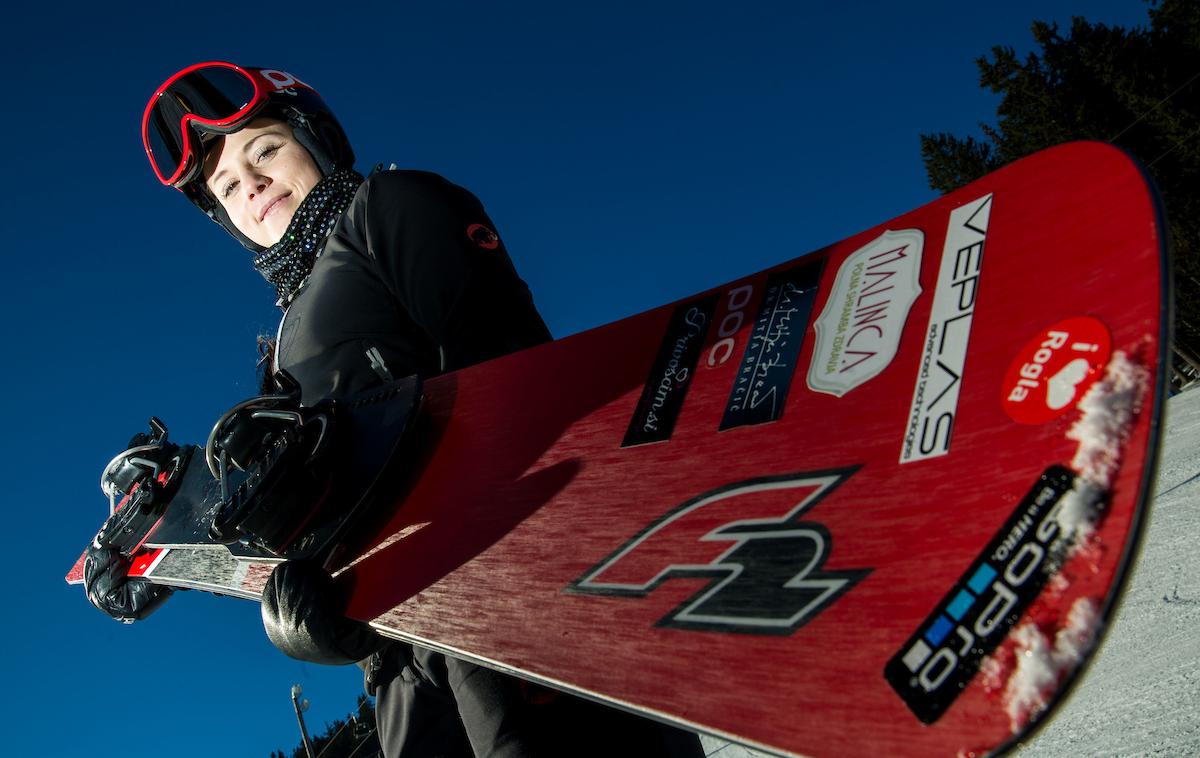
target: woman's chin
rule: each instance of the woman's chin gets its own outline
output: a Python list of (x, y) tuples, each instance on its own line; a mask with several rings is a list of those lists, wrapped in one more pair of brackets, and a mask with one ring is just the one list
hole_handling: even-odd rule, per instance
[(276, 244), (283, 238), (291, 219), (292, 213), (288, 211), (286, 219), (273, 219), (273, 223), (266, 225), (262, 228), (261, 238), (254, 240), (259, 244), (265, 247), (270, 247)]

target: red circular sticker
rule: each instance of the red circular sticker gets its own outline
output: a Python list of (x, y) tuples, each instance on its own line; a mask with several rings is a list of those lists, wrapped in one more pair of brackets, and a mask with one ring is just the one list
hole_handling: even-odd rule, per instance
[(467, 236), (479, 246), (479, 247), (490, 250), (496, 249), (499, 245), (499, 239), (497, 234), (489, 228), (481, 224), (476, 223), (469, 226), (467, 230)]
[(1111, 339), (1107, 328), (1100, 320), (1090, 317), (1074, 317), (1059, 322), (1044, 330), (1024, 345), (1006, 373), (1002, 387), (1002, 403), (1007, 414), (1018, 423), (1039, 424), (1055, 419), (1070, 411), (1099, 377), (1111, 354)]

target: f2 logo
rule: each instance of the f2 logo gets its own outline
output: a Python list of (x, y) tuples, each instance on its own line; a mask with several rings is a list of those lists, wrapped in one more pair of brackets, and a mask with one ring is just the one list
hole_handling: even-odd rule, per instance
[(800, 518), (857, 471), (858, 467), (840, 469), (765, 477), (726, 485), (687, 501), (671, 510), (573, 583), (567, 590), (580, 593), (638, 598), (652, 594), (661, 584), (675, 578), (710, 579), (701, 589), (659, 621), (656, 625), (686, 629), (786, 636), (804, 625), (870, 573), (870, 569), (824, 570), (824, 563), (833, 550), (833, 537), (822, 524)]

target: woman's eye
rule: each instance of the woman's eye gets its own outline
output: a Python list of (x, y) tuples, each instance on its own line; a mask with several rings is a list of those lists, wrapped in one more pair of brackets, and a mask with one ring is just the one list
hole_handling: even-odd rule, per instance
[(280, 145), (266, 145), (256, 152), (255, 157), (256, 163), (261, 163), (265, 160), (273, 155), (279, 149)]
[(228, 198), (236, 188), (238, 181), (236, 180), (232, 180), (223, 187), (221, 196), (224, 199)]

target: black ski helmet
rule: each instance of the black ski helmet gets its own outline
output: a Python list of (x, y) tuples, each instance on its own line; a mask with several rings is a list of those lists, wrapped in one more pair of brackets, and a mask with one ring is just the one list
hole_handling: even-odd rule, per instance
[(354, 152), (337, 118), (314, 89), (286, 72), (216, 61), (189, 66), (171, 77), (154, 92), (144, 112), (142, 134), (146, 152), (159, 181), (178, 190), (247, 248), (258, 253), (265, 249), (242, 234), (229, 218), (222, 205), (210, 194), (201, 177), (206, 146), (218, 138), (238, 131), (255, 118), (269, 115), (291, 124), (297, 142), (307, 150), (324, 176), (354, 166)]

